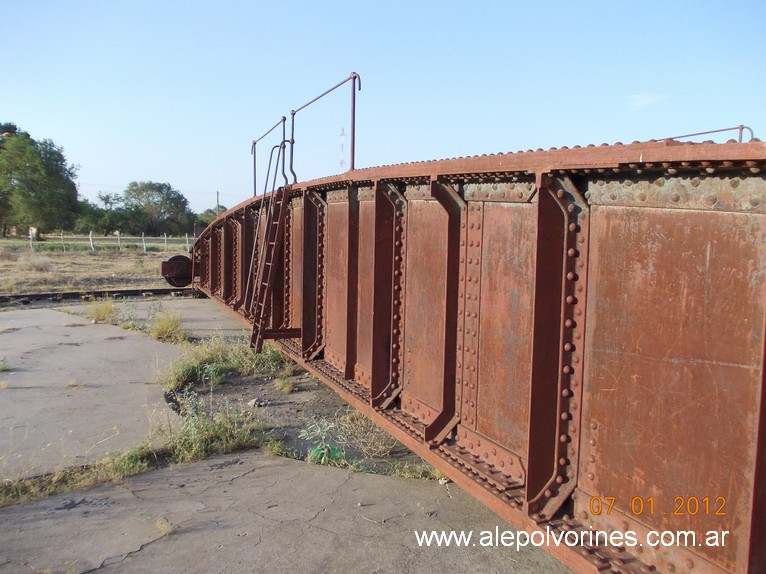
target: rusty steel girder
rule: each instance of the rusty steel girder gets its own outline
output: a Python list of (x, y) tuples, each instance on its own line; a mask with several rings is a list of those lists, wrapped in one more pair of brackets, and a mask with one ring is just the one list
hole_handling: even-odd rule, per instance
[[(760, 142), (719, 144), (664, 141), (507, 154), (371, 168), (288, 186), (289, 207), (267, 321), (271, 330), (290, 337), (274, 343), (378, 424), (520, 530), (548, 531), (579, 543), (548, 546), (550, 551), (578, 572), (766, 573), (766, 417), (764, 395), (766, 314), (766, 144)], [(246, 201), (216, 218), (191, 250), (194, 286), (230, 309), (247, 326), (253, 325), (254, 261), (263, 247), (256, 233), (260, 203), (274, 200), (269, 195)], [(651, 532), (729, 533), (722, 544), (643, 545), (590, 539), (589, 532), (634, 532), (639, 543)]]

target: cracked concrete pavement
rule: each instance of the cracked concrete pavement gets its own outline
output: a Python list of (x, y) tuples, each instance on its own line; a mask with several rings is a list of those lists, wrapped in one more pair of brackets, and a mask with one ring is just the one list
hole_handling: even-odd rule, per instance
[(137, 476), (119, 485), (106, 485), (0, 510), (0, 573), (40, 571), (165, 573), (212, 572), (358, 572), (362, 573), (499, 572), (563, 574), (570, 571), (540, 548), (468, 547), (418, 547), (414, 532), (428, 530), (473, 530), (476, 543), (480, 532), (511, 529), (499, 518), (452, 484), (358, 473), (263, 454), (250, 451), (172, 467)]
[[(482, 530), (513, 530), (505, 522), (452, 484), (349, 472), (249, 451), (156, 470), (117, 484), (106, 484), (0, 510), (0, 574), (28, 572), (327, 572), (497, 572), (562, 574), (570, 571), (541, 548), (467, 547), (418, 547), (414, 531), (474, 531), (474, 543)], [(134, 445), (146, 437), (147, 409), (165, 408), (160, 388), (149, 384), (154, 364), (170, 361), (179, 350), (140, 335), (46, 308), (0, 312), (0, 359), (19, 368), (0, 376), (11, 383), (0, 391), (0, 425), (27, 428), (24, 444), (0, 437), (0, 453), (13, 453), (0, 468), (4, 478), (96, 458), (104, 452)], [(196, 336), (241, 334), (241, 324), (207, 300), (163, 301), (163, 307), (176, 309), (184, 315), (184, 326)], [(148, 313), (150, 302), (131, 303), (137, 319)], [(99, 437), (115, 427), (120, 433), (101, 443)], [(70, 379), (84, 383), (82, 387), (67, 385)]]
[[(94, 462), (108, 453), (135, 446), (147, 437), (153, 425), (159, 424), (167, 410), (161, 387), (154, 382), (155, 372), (165, 367), (180, 354), (180, 347), (154, 340), (141, 333), (105, 324), (92, 324), (87, 305), (50, 308), (33, 308), (0, 311), (0, 361), (11, 367), (10, 371), (0, 372), (0, 476), (5, 479), (29, 476), (73, 465)], [(118, 303), (118, 307), (136, 321), (145, 321), (153, 309), (176, 310), (184, 316), (183, 325), (194, 337), (237, 336), (244, 333), (240, 323), (209, 300), (170, 299), (161, 301), (142, 300)]]

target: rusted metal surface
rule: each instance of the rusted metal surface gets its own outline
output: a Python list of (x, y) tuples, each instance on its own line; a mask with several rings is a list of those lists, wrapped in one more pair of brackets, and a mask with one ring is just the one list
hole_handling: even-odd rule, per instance
[(162, 262), (161, 269), (161, 273), (168, 283), (175, 287), (185, 287), (192, 284), (193, 272), (192, 260), (188, 257), (183, 255), (177, 255), (172, 257), (167, 261)]
[[(505, 154), (372, 168), (284, 187), (289, 204), (270, 303), (269, 330), (277, 345), (380, 425), (518, 528), (581, 539), (575, 544), (548, 545), (549, 550), (579, 572), (757, 573), (766, 571), (766, 414), (764, 407), (766, 328), (766, 151), (764, 143), (694, 144), (665, 141)], [(168, 275), (179, 278), (190, 271), (196, 287), (223, 304), (250, 326), (257, 314), (246, 308), (254, 270), (248, 265), (265, 247), (255, 244), (259, 206), (273, 197), (248, 200), (218, 217), (196, 242), (190, 264)], [(698, 544), (640, 545), (651, 531), (695, 532)], [(592, 531), (635, 533), (637, 544), (588, 539)], [(713, 547), (704, 542), (709, 532), (728, 532), (724, 543)]]

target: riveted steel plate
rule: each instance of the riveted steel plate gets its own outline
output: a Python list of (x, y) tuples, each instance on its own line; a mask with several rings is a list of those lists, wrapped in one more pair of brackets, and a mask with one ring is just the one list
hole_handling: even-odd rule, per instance
[(738, 174), (734, 175), (709, 176), (697, 174), (691, 174), (682, 176), (673, 176), (661, 175), (657, 177), (635, 179), (631, 178), (624, 178), (616, 180), (598, 180), (589, 183), (586, 197), (591, 205), (612, 205), (721, 211), (728, 211), (750, 213), (766, 213), (766, 179), (762, 177), (745, 177)]
[[(326, 342), (325, 357), (328, 362), (343, 373), (346, 368), (348, 305), (349, 231), (349, 206), (346, 193), (345, 200), (341, 195), (335, 200), (327, 204), (326, 284)], [(339, 194), (344, 192), (331, 192)]]
[(374, 196), (370, 191), (364, 195), (360, 194), (359, 211), (358, 281), (357, 338), (357, 353), (355, 371), (355, 379), (366, 387), (370, 387), (372, 368), (372, 348), (375, 343), (372, 338), (374, 262), (375, 205)]
[(405, 290), (404, 367), (402, 408), (426, 423), (431, 423), (442, 410), (445, 347), (444, 342), (446, 310), (447, 238), (448, 214), (438, 202), (429, 200), (409, 200), (408, 204), (406, 272), (407, 281)]
[[(720, 144), (655, 141), (498, 154), (370, 168), (291, 186), (293, 207), (285, 228), (287, 244), (275, 263), (286, 266), (273, 284), (272, 324), (289, 311), (291, 328), (272, 331), (273, 338), (301, 333), (301, 345), (284, 338), (276, 344), (356, 407), (517, 528), (546, 535), (635, 532), (641, 543), (651, 531), (728, 534), (720, 544), (634, 546), (581, 541), (573, 547), (552, 545), (547, 548), (579, 573), (759, 574), (766, 571), (766, 408), (763, 395), (766, 390), (766, 143)], [(196, 242), (192, 258), (197, 288), (236, 312), (255, 233), (251, 221), (267, 197), (248, 200), (217, 218)], [(246, 296), (238, 318), (251, 322)], [(235, 233), (241, 212), (246, 214), (241, 238)]]
[[(583, 410), (583, 436), (579, 488), (589, 495), (577, 498), (578, 513), (590, 513), (589, 496), (615, 497), (613, 526), (620, 527), (619, 513), (623, 512), (649, 527), (659, 530), (727, 530), (733, 534), (725, 547), (694, 549), (708, 560), (729, 569), (746, 561), (750, 524), (749, 509), (752, 502), (759, 409), (763, 384), (764, 324), (766, 296), (766, 217), (758, 215), (655, 209), (594, 207), (591, 214), (591, 244)], [(639, 514), (630, 506), (635, 497), (652, 498), (653, 512), (647, 507)], [(706, 509), (688, 508), (685, 501), (708, 501)]]
[(481, 271), (481, 302), (480, 306), (477, 414), (477, 430), (525, 458), (527, 454), (529, 403), (529, 387), (531, 380), (531, 369), (536, 230), (536, 206), (529, 204), (497, 204), (486, 205), (484, 212), (484, 228), (481, 262), (475, 262), (469, 259), (468, 264), (479, 264)]
[(298, 202), (294, 201), (292, 208), (290, 234), (291, 265), (292, 269), (290, 276), (291, 280), (290, 287), (291, 292), (290, 321), (292, 326), (300, 326), (301, 324), (303, 297), (302, 298), (303, 244), (303, 208), (302, 201)]

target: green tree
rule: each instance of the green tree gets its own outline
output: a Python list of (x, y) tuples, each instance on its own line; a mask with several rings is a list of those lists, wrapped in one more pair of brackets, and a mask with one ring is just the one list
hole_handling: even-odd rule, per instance
[(7, 137), (15, 134), (18, 132), (18, 128), (15, 124), (8, 122), (0, 122), (0, 138)]
[(103, 214), (102, 208), (86, 199), (82, 199), (79, 203), (78, 212), (78, 216), (73, 227), (75, 233), (82, 233), (86, 234), (95, 229), (100, 229), (100, 221)]
[[(4, 227), (10, 224), (37, 227), (41, 232), (58, 228), (69, 229), (73, 226), (79, 207), (75, 180), (77, 168), (67, 163), (62, 147), (57, 146), (50, 140), (35, 141), (26, 132), (16, 131), (2, 137), (0, 144), (0, 218)], [(15, 128), (14, 124), (0, 124), (3, 129)]]
[(140, 232), (155, 235), (165, 233), (178, 235), (192, 230), (194, 219), (194, 214), (189, 208), (188, 200), (178, 191), (172, 188), (171, 184), (146, 181), (138, 182), (132, 181), (123, 193), (124, 206), (129, 210), (135, 210), (140, 212), (141, 218)]
[[(8, 225), (19, 223), (15, 218), (13, 211), (14, 198), (17, 193), (27, 194), (40, 186), (43, 178), (43, 172), (42, 163), (35, 146), (35, 142), (25, 132), (17, 135), (14, 131), (11, 135), (5, 135), (0, 143), (0, 219), (3, 225), (4, 232)], [(3, 124), (3, 128), (7, 129), (7, 124)]]
[(124, 202), (124, 198), (118, 193), (108, 194), (110, 193), (99, 192), (97, 197), (103, 206), (99, 211), (98, 228), (102, 231), (104, 236), (115, 231), (120, 230), (124, 227), (126, 222)]
[[(204, 228), (208, 226), (217, 216), (217, 212), (215, 208), (209, 208), (200, 213), (196, 215), (196, 224), (198, 228)], [(219, 204), (218, 207), (218, 213), (223, 213), (228, 209), (224, 206)]]

